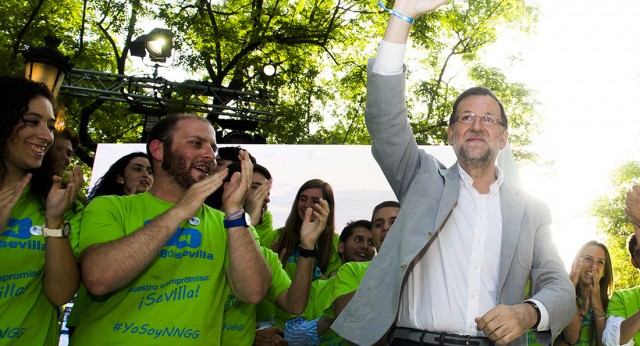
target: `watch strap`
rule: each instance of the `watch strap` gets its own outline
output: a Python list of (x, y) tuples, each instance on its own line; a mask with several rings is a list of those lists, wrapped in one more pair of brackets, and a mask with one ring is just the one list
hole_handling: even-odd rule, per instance
[(312, 257), (316, 257), (318, 254), (318, 249), (317, 244), (316, 244), (313, 249), (307, 249), (301, 246), (300, 244), (298, 247), (298, 252), (299, 256), (307, 258)]
[(42, 233), (45, 238), (47, 237), (60, 238), (66, 238), (69, 236), (70, 228), (70, 224), (65, 221), (61, 224), (61, 228), (48, 228), (47, 229), (46, 224), (41, 226)]
[(537, 319), (535, 325), (530, 329), (534, 330), (537, 330), (541, 320), (541, 313), (539, 308), (535, 302), (528, 300), (527, 300), (523, 302), (523, 303), (531, 305), (535, 310), (537, 315)]
[(244, 211), (240, 214), (238, 215), (241, 217), (236, 217), (232, 219), (230, 219), (226, 217), (223, 221), (224, 228), (227, 229), (237, 227), (247, 227), (250, 225), (248, 224), (246, 215)]

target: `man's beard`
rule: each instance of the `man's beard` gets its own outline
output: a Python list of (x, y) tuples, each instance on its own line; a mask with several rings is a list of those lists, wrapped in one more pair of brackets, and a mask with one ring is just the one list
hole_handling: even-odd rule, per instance
[(162, 164), (162, 168), (169, 173), (180, 186), (186, 190), (197, 181), (192, 177), (190, 170), (187, 166), (185, 158), (171, 149), (164, 152), (165, 153)]
[[(470, 149), (462, 145), (456, 145), (455, 139), (451, 144), (454, 148), (457, 158), (457, 160), (463, 164), (476, 166), (479, 165), (485, 165), (491, 163), (495, 163), (491, 160), (495, 161), (495, 153), (491, 147), (487, 147), (480, 155), (472, 155)], [(483, 138), (485, 137), (481, 135)]]
[(487, 148), (480, 156), (472, 156), (469, 149), (465, 147), (459, 147), (456, 151), (458, 157), (458, 161), (468, 165), (482, 165), (480, 166), (486, 165), (492, 162), (492, 158), (494, 157), (494, 153), (492, 152), (491, 148)]

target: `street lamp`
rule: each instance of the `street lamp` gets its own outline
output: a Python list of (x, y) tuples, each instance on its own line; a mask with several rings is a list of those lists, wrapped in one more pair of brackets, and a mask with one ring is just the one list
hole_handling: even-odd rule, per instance
[(47, 35), (45, 38), (45, 46), (31, 47), (23, 54), (25, 65), (25, 77), (33, 81), (44, 83), (56, 97), (58, 93), (66, 74), (71, 71), (71, 65), (69, 57), (62, 54), (57, 48), (62, 41), (56, 37)]
[(147, 34), (140, 36), (130, 43), (130, 47), (131, 55), (144, 58), (148, 52), (151, 61), (164, 63), (168, 58), (172, 56), (173, 44), (173, 33), (167, 29), (156, 28)]

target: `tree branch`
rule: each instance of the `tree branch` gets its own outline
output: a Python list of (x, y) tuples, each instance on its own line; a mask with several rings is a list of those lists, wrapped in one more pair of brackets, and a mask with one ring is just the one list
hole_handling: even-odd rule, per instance
[(16, 58), (19, 52), (19, 48), (22, 43), (24, 36), (31, 25), (35, 20), (45, 0), (39, 0), (36, 6), (31, 13), (29, 17), (25, 23), (21, 28), (17, 34), (12, 50), (12, 60)]

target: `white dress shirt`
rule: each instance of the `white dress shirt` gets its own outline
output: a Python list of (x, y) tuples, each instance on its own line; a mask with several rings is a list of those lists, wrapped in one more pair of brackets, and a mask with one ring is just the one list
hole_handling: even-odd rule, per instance
[(498, 295), (498, 282), (502, 232), (502, 222), (499, 189), (503, 181), (501, 170), (497, 168), (498, 179), (490, 186), (489, 194), (480, 194), (473, 186), (473, 180), (465, 171), (459, 168), (461, 183), (458, 202), (449, 219), (427, 252), (414, 262), (414, 269), (409, 273), (405, 287), (402, 293), (397, 325), (424, 330), (482, 336), (482, 332), (477, 330), (475, 320), (497, 305)]

